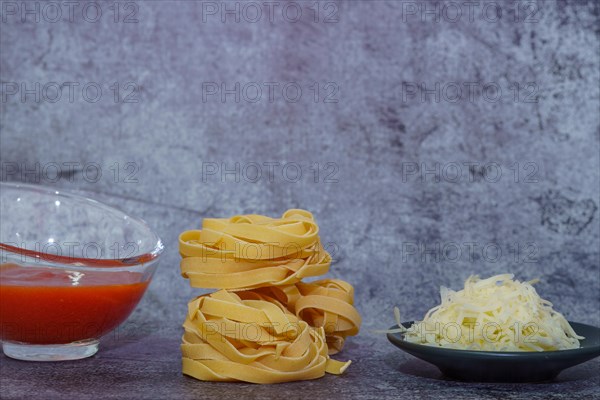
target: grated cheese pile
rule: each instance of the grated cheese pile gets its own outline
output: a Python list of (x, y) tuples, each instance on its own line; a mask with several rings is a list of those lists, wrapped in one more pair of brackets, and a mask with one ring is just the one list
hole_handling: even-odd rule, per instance
[(463, 290), (455, 291), (441, 286), (441, 304), (428, 311), (423, 321), (416, 322), (408, 329), (403, 328), (399, 321), (399, 310), (395, 310), (396, 318), (401, 328), (395, 331), (403, 332), (405, 340), (409, 342), (455, 349), (489, 351), (546, 351), (572, 349), (580, 347), (579, 340), (582, 336), (577, 335), (564, 316), (552, 308), (552, 303), (540, 297), (532, 285), (537, 281), (523, 282), (513, 280), (514, 274), (501, 274), (483, 280), (476, 276), (470, 276), (466, 281)]

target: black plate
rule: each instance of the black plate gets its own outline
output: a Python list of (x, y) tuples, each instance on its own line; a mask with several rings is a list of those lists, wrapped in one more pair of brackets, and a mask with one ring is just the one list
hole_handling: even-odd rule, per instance
[[(484, 382), (532, 382), (549, 380), (553, 379), (563, 370), (594, 358), (600, 356), (600, 328), (573, 322), (569, 322), (577, 334), (585, 337), (580, 343), (581, 347), (577, 349), (541, 352), (498, 352), (449, 349), (412, 343), (405, 341), (401, 333), (388, 333), (387, 337), (393, 344), (412, 355), (435, 365), (447, 376), (457, 380)], [(409, 328), (414, 322), (413, 321), (401, 323), (405, 328)], [(396, 325), (389, 329), (397, 329)]]

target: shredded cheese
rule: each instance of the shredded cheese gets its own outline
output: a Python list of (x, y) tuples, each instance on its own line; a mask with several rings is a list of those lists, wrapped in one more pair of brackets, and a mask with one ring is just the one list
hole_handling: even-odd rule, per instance
[(405, 340), (409, 342), (455, 349), (490, 351), (544, 351), (561, 350), (579, 348), (581, 336), (577, 335), (563, 315), (553, 309), (552, 303), (540, 297), (532, 285), (536, 281), (522, 282), (513, 279), (514, 274), (501, 274), (483, 280), (476, 276), (471, 276), (466, 280), (463, 290), (455, 291), (441, 286), (441, 304), (429, 310), (422, 321), (417, 321), (408, 330), (402, 327), (397, 308), (395, 314), (399, 327), (396, 331), (404, 333)]

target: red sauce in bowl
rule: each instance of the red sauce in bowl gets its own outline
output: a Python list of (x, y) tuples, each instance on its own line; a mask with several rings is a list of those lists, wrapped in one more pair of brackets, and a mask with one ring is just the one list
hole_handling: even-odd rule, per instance
[(142, 297), (150, 281), (141, 282), (141, 272), (84, 271), (42, 267), (24, 267), (14, 264), (2, 264), (0, 268), (0, 339), (4, 341), (19, 342), (31, 344), (64, 344), (87, 339), (96, 339), (114, 329), (126, 319)]

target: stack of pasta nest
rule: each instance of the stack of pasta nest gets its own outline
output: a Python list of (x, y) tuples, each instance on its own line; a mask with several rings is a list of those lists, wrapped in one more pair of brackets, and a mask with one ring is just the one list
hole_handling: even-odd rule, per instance
[(214, 381), (240, 381), (258, 383), (272, 383), (319, 378), (326, 373), (342, 374), (350, 363), (333, 360), (328, 356), (342, 350), (346, 336), (357, 335), (361, 322), (361, 317), (353, 305), (353, 287), (345, 281), (334, 279), (324, 279), (303, 283), (304, 278), (323, 275), (328, 271), (332, 258), (324, 248), (318, 235), (319, 229), (311, 213), (304, 210), (293, 209), (285, 212), (280, 219), (257, 215), (240, 215), (227, 219), (204, 219), (202, 229), (183, 232), (179, 239), (182, 276), (188, 279), (192, 287), (218, 290), (212, 293), (200, 296), (189, 302), (182, 341), (183, 373), (201, 380)]

